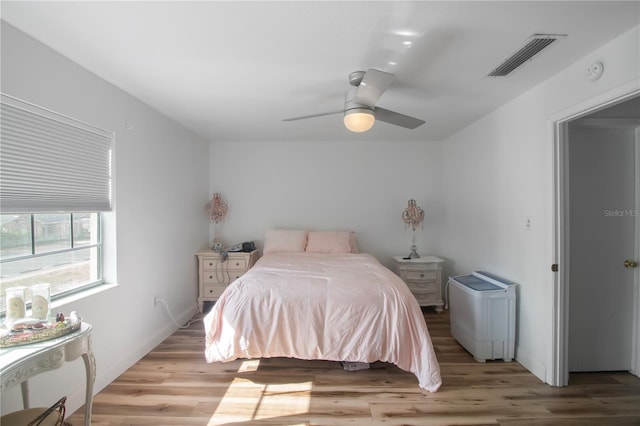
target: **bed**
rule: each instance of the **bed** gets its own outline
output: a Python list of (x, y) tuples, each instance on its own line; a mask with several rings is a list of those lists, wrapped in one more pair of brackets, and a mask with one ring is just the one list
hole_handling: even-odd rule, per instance
[(353, 238), (350, 234), (340, 250), (336, 249), (335, 234), (331, 243), (314, 244), (314, 233), (304, 233), (304, 239), (293, 247), (270, 244), (269, 231), (265, 239), (264, 254), (247, 273), (229, 285), (204, 319), (206, 337), (205, 354), (207, 362), (225, 362), (239, 359), (286, 357), (309, 360), (316, 359), (364, 363), (388, 362), (414, 374), (420, 387), (431, 392), (437, 391), (441, 384), (440, 370), (424, 318), (420, 308), (404, 282), (370, 255), (365, 253), (355, 253)]

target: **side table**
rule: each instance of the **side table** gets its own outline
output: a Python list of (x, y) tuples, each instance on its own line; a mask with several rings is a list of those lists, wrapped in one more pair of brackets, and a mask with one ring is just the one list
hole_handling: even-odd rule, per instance
[[(91, 414), (93, 395), (93, 388), (96, 373), (95, 360), (91, 347), (91, 337), (92, 325), (82, 322), (80, 330), (60, 337), (30, 344), (0, 349), (0, 393), (17, 384), (21, 385), (23, 404), (25, 409), (29, 408), (29, 396), (28, 379), (40, 373), (60, 368), (66, 362), (70, 362), (82, 356), (84, 362), (86, 375), (86, 389), (84, 415), (84, 426), (91, 426)], [(53, 399), (57, 400), (60, 396), (56, 395)]]
[(435, 256), (422, 256), (418, 258), (406, 259), (401, 256), (394, 256), (395, 271), (407, 285), (420, 306), (434, 306), (437, 312), (442, 312), (444, 303), (442, 297), (442, 268), (444, 260)]
[(250, 252), (228, 252), (225, 258), (221, 253), (208, 250), (204, 250), (196, 254), (199, 260), (199, 278), (198, 307), (200, 312), (203, 312), (203, 308), (204, 302), (209, 302), (216, 301), (228, 285), (248, 271), (254, 265), (258, 258), (258, 251), (254, 250)]

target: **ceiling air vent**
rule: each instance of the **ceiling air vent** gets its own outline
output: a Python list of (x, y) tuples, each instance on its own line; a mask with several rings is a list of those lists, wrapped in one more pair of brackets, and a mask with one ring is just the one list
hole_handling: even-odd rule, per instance
[(530, 60), (548, 46), (562, 38), (566, 37), (566, 35), (552, 34), (533, 34), (526, 42), (524, 46), (511, 56), (504, 60), (501, 64), (488, 74), (488, 76), (495, 77), (501, 77), (506, 76), (526, 62)]

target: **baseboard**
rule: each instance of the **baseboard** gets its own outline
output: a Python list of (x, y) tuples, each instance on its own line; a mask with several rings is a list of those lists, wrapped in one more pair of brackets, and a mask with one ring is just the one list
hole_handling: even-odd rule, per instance
[(546, 382), (546, 366), (532, 357), (525, 351), (518, 346), (516, 349), (516, 361), (526, 368), (528, 370), (543, 382), (547, 383)]

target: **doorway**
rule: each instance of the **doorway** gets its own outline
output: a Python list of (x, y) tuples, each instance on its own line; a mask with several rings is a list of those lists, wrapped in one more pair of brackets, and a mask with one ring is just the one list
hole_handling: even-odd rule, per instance
[(569, 372), (588, 371), (630, 371), (634, 374), (639, 375), (640, 324), (638, 312), (640, 303), (638, 267), (634, 267), (640, 253), (639, 239), (640, 221), (638, 209), (640, 197), (640, 97), (637, 92), (583, 111), (556, 123), (556, 245), (556, 258), (559, 264), (559, 272), (556, 276), (553, 364), (553, 386), (564, 386), (568, 384)]

